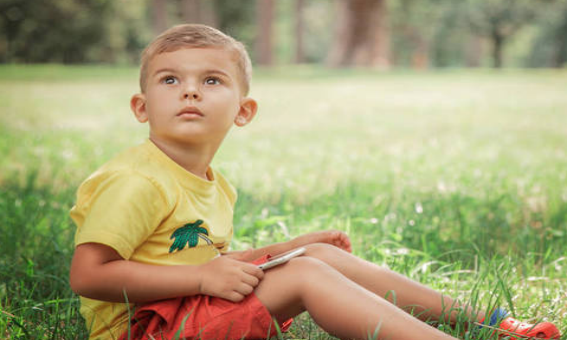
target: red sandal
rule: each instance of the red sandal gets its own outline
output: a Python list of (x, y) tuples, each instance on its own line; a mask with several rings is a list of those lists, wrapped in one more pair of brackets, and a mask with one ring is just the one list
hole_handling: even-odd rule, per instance
[(560, 332), (554, 324), (550, 322), (543, 322), (535, 324), (529, 324), (507, 316), (509, 314), (504, 310), (498, 307), (491, 315), (488, 324), (486, 324), (484, 319), (481, 321), (482, 325), (481, 327), (494, 328), (496, 332), (501, 333), (499, 337), (508, 336), (514, 336), (522, 338), (543, 339), (560, 339)]

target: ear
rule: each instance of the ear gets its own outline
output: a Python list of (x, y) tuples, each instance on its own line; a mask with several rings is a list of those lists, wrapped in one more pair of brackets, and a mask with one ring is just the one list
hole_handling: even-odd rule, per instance
[(255, 116), (257, 112), (258, 104), (253, 98), (246, 97), (241, 100), (240, 105), (240, 109), (234, 120), (235, 125), (241, 127), (247, 125)]
[(148, 121), (148, 117), (146, 107), (146, 99), (144, 94), (136, 94), (131, 97), (130, 105), (131, 109), (139, 122), (144, 123)]

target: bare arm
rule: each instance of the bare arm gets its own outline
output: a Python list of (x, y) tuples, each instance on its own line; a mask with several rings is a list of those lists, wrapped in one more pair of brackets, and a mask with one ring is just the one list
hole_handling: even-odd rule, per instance
[(252, 261), (268, 254), (272, 255), (272, 256), (286, 252), (297, 247), (293, 244), (293, 240), (285, 242), (272, 244), (267, 246), (259, 248), (242, 251), (231, 251), (224, 254), (223, 255), (235, 256), (243, 261)]
[(221, 297), (233, 301), (239, 301), (252, 292), (263, 276), (263, 272), (251, 264), (239, 261), (229, 256), (222, 256), (200, 266), (183, 265), (175, 266), (165, 266), (149, 265), (125, 260), (113, 249), (105, 245), (94, 243), (80, 244), (76, 249), (71, 266), (70, 279), (71, 288), (79, 295), (98, 300), (117, 302), (124, 302), (126, 293), (129, 302), (144, 302), (176, 297), (203, 294)]
[(305, 234), (286, 242), (273, 244), (260, 248), (241, 251), (229, 252), (228, 255), (236, 255), (240, 259), (244, 261), (251, 261), (266, 255), (269, 254), (273, 256), (289, 251), (296, 248), (315, 243), (326, 243), (331, 244), (344, 250), (350, 252), (352, 251), (351, 242), (347, 235), (343, 232), (335, 230), (330, 230), (326, 231), (322, 231)]

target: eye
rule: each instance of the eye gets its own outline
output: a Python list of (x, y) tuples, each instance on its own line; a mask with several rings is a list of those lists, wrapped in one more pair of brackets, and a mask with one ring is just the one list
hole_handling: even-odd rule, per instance
[(209, 77), (205, 79), (205, 84), (208, 85), (217, 85), (221, 84), (221, 80), (215, 77)]
[(162, 79), (162, 83), (169, 85), (176, 84), (178, 83), (178, 81), (176, 77), (172, 76), (167, 76)]

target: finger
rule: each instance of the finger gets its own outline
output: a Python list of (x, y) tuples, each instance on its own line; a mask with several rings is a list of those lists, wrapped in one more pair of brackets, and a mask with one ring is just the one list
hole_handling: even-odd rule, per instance
[(252, 275), (247, 274), (242, 277), (242, 282), (252, 287), (256, 287), (259, 284), (260, 280), (256, 277)]
[(259, 279), (262, 279), (264, 276), (264, 272), (259, 268), (255, 265), (247, 263), (243, 268), (242, 268), (244, 272), (255, 277)]
[(345, 235), (344, 234), (343, 232), (335, 230), (335, 231), (332, 232), (332, 236), (333, 240), (343, 240)]
[(343, 245), (346, 250), (347, 248), (347, 250), (351, 248), (351, 243), (349, 237), (345, 235), (342, 239), (342, 245)]
[(254, 291), (254, 287), (244, 283), (240, 283), (235, 290), (238, 293), (244, 296), (247, 296)]
[(345, 238), (343, 234), (339, 232), (337, 232), (333, 235), (332, 240), (333, 245), (334, 245), (341, 248), (345, 245)]
[(225, 298), (226, 299), (233, 302), (238, 302), (242, 301), (245, 297), (244, 295), (236, 291), (233, 291), (229, 293)]
[(342, 248), (350, 252), (351, 250), (351, 245), (350, 238), (345, 233), (341, 232), (340, 236), (340, 240)]

